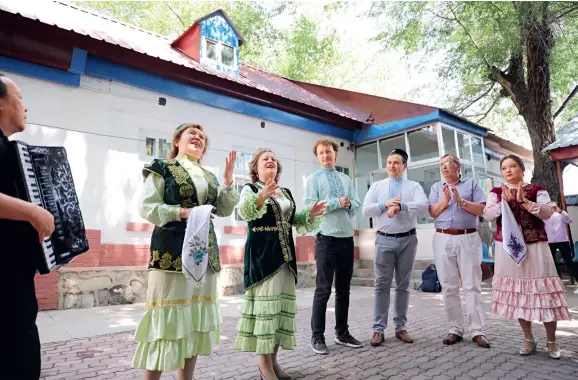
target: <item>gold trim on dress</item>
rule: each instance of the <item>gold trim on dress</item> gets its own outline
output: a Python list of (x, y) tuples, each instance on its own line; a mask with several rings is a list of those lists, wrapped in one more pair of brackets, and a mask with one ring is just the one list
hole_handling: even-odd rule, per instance
[(259, 227), (253, 227), (252, 230), (254, 232), (270, 232), (279, 231), (279, 229), (278, 227), (268, 226), (261, 226)]
[(218, 296), (216, 295), (212, 297), (210, 296), (202, 296), (195, 295), (189, 299), (171, 300), (157, 301), (148, 303), (145, 303), (145, 307), (150, 308), (175, 305), (184, 305), (193, 302), (217, 302)]

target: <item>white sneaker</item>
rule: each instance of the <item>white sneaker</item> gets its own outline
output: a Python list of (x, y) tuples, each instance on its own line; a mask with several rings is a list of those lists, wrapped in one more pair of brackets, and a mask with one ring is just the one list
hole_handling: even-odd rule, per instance
[(578, 287), (574, 292), (574, 294), (578, 294)]

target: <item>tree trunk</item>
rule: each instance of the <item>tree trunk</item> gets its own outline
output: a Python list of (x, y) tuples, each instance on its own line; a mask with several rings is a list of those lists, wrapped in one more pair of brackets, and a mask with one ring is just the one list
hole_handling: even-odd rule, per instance
[(547, 20), (548, 14), (548, 2), (534, 3), (519, 3), (520, 8), (525, 8), (522, 13), (522, 40), (525, 47), (527, 67), (527, 104), (522, 113), (526, 123), (532, 143), (534, 160), (534, 168), (532, 183), (539, 184), (545, 187), (554, 201), (560, 202), (560, 195), (557, 172), (555, 163), (550, 160), (549, 154), (541, 152), (544, 148), (555, 140), (555, 134), (554, 123), (551, 108), (550, 77), (550, 60), (553, 43), (552, 30)]

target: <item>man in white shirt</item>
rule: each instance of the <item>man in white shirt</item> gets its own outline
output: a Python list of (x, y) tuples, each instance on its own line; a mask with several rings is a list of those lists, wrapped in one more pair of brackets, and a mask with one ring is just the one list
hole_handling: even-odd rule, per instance
[[(572, 224), (572, 219), (566, 211), (562, 211), (555, 202), (550, 202), (555, 211), (551, 218), (545, 221), (545, 229), (547, 233), (549, 245), (554, 260), (556, 260), (556, 250), (559, 250), (569, 273), (578, 281), (578, 265), (572, 261), (571, 247), (567, 232), (566, 225)], [(578, 288), (576, 292), (578, 295)]]
[(413, 338), (408, 334), (406, 326), (409, 303), (409, 286), (412, 274), (418, 243), (415, 226), (417, 222), (417, 217), (423, 215), (428, 211), (429, 205), (428, 200), (420, 183), (402, 178), (407, 167), (407, 153), (400, 149), (396, 149), (387, 156), (387, 167), (389, 178), (373, 183), (365, 197), (362, 209), (363, 216), (374, 218), (377, 233), (375, 245), (374, 271), (375, 277), (373, 324), (373, 334), (369, 343), (375, 347), (380, 346), (384, 341), (384, 332), (387, 325), (391, 283), (395, 272), (396, 288), (394, 320), (396, 338), (408, 343), (413, 343)]

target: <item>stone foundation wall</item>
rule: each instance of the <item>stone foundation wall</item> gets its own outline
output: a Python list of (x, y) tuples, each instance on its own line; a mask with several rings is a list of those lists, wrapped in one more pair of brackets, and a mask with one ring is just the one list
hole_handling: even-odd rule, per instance
[[(65, 309), (88, 308), (98, 306), (129, 304), (145, 302), (146, 292), (148, 281), (148, 269), (143, 266), (131, 267), (107, 267), (85, 268), (60, 268), (58, 282), (58, 309)], [(218, 288), (220, 295), (228, 295), (243, 294), (243, 264), (231, 264), (223, 266), (219, 275)], [(315, 263), (298, 263), (298, 288), (315, 286), (316, 267)]]
[(108, 267), (86, 268), (61, 268), (58, 283), (58, 309), (88, 308), (98, 306), (116, 305), (138, 303), (144, 302), (145, 300), (148, 277), (148, 270), (144, 267)]

